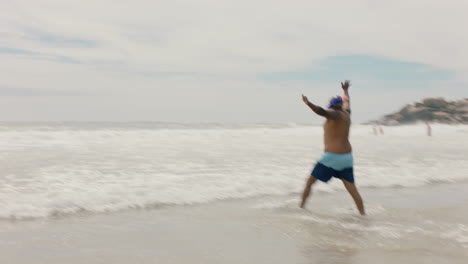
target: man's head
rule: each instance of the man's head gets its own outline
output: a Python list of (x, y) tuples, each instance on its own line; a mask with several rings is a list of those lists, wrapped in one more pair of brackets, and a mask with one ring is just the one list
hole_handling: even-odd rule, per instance
[(330, 99), (328, 108), (331, 109), (338, 110), (342, 110), (343, 102), (343, 98), (339, 96), (336, 96)]

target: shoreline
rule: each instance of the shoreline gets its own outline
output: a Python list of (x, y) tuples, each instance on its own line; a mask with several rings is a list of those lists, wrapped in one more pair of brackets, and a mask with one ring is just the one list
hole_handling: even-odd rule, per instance
[(468, 195), (464, 191), (468, 186), (468, 182), (437, 184), (423, 187), (386, 189), (374, 188), (362, 188), (361, 192), (367, 208), (368, 216), (359, 217), (351, 199), (345, 190), (334, 193), (319, 192), (311, 195), (306, 211), (298, 208), (299, 199), (298, 195), (260, 197), (238, 200), (229, 200), (191, 206), (166, 207), (148, 210), (129, 210), (105, 214), (94, 214), (85, 216), (0, 223), (1, 241), (0, 262), (13, 264), (32, 263), (128, 263), (137, 261), (141, 263), (177, 263), (189, 261), (193, 263), (350, 263), (392, 263), (405, 260), (414, 263), (427, 263), (435, 258), (440, 263), (465, 263), (468, 259), (468, 227), (462, 224), (468, 222)]
[[(78, 212), (53, 214), (46, 217), (5, 218), (0, 218), (0, 231), (3, 224), (17, 224), (40, 221), (38, 222), (58, 221), (73, 218), (83, 218), (103, 215), (108, 216), (123, 214), (129, 214), (148, 211), (147, 212), (163, 210), (173, 210), (204, 207), (209, 207), (210, 205), (229, 204), (242, 204), (255, 202), (261, 200), (279, 200), (283, 199), (290, 200), (299, 197), (301, 194), (301, 190), (287, 195), (258, 195), (250, 197), (238, 198), (232, 198), (218, 199), (213, 201), (187, 204), (158, 204), (154, 205), (140, 206), (133, 208), (126, 208), (119, 210), (104, 212), (95, 212), (84, 210)], [(384, 190), (388, 192), (397, 191), (406, 189), (410, 189), (414, 191), (423, 193), (429, 188), (444, 188), (444, 186), (450, 186), (453, 184), (459, 184), (468, 186), (468, 179), (462, 179), (456, 182), (445, 182), (435, 181), (428, 185), (416, 186), (402, 186), (398, 185), (386, 187), (373, 187), (375, 186), (358, 187), (361, 193), (371, 193), (375, 192), (379, 193)], [(335, 190), (331, 191), (327, 189), (314, 190), (309, 200), (313, 200), (316, 195), (333, 197), (336, 194), (343, 196), (347, 196), (348, 195), (345, 189), (341, 190)], [(327, 185), (331, 184), (338, 185), (342, 184), (336, 178), (329, 183), (319, 182), (315, 187), (318, 185)]]

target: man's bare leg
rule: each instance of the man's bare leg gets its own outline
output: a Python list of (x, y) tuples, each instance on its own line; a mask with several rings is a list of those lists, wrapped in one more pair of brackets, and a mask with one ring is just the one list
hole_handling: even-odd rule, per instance
[(300, 205), (300, 208), (304, 208), (305, 204), (306, 201), (309, 195), (311, 190), (311, 186), (315, 183), (317, 179), (311, 175), (308, 179), (303, 193), (302, 196), (302, 201)]
[(361, 215), (365, 215), (365, 212), (363, 202), (361, 197), (355, 185), (355, 184), (352, 183), (345, 180), (342, 180), (344, 184), (345, 187), (352, 197)]

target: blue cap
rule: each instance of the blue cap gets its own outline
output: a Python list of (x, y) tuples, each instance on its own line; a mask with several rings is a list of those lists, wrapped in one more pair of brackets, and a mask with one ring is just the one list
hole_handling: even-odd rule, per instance
[(332, 100), (331, 101), (328, 107), (329, 108), (333, 107), (335, 105), (343, 102), (343, 98), (339, 96), (338, 96)]

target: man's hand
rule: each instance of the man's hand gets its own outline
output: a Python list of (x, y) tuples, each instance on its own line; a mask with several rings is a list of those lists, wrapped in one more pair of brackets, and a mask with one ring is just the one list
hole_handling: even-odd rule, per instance
[(306, 96), (302, 95), (302, 98), (305, 104), (308, 105), (309, 103), (308, 98)]
[(350, 81), (349, 80), (345, 80), (345, 83), (341, 82), (342, 88), (344, 92), (344, 95), (343, 100), (344, 98), (343, 106), (342, 108), (349, 113), (351, 113), (350, 106), (350, 101), (349, 94), (348, 90), (351, 85)]
[(351, 85), (350, 81), (349, 80), (345, 80), (344, 84), (342, 81), (341, 84), (342, 88), (345, 92), (348, 91), (348, 90)]

